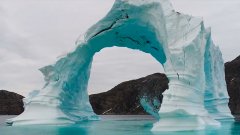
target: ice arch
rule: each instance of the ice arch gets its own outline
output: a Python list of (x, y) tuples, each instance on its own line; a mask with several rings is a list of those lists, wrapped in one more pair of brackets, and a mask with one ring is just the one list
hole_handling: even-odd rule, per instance
[[(158, 72), (164, 72), (162, 65), (157, 62), (152, 56), (147, 53), (144, 53), (138, 50), (134, 50), (124, 47), (112, 47), (108, 48), (104, 48), (99, 52), (94, 55), (93, 61), (92, 63), (90, 76), (88, 84), (88, 94), (93, 94), (101, 92), (104, 92), (111, 89), (120, 83), (125, 81), (135, 79), (152, 74)], [(120, 55), (123, 54), (125, 55)]]
[(228, 100), (224, 77), (223, 62), (220, 50), (212, 43), (210, 30), (205, 28), (202, 19), (178, 13), (174, 11), (168, 0), (116, 0), (111, 10), (106, 17), (93, 26), (87, 31), (83, 41), (77, 42), (78, 46), (75, 50), (59, 60), (53, 65), (47, 66), (41, 69), (45, 77), (46, 84), (40, 92), (31, 93), (33, 95), (26, 99), (25, 109), (24, 113), (8, 122), (14, 125), (29, 124), (60, 124), (73, 123), (85, 120), (93, 120), (98, 118), (93, 112), (88, 100), (87, 87), (91, 66), (92, 59), (95, 53), (106, 47), (117, 46), (140, 50), (147, 53), (151, 54), (158, 62), (162, 64), (170, 82), (169, 89), (164, 94), (163, 102), (159, 112), (160, 120), (153, 127), (153, 131), (192, 130), (203, 129), (208, 125), (220, 126), (220, 123), (215, 119), (224, 118), (231, 118), (230, 112), (227, 106)]

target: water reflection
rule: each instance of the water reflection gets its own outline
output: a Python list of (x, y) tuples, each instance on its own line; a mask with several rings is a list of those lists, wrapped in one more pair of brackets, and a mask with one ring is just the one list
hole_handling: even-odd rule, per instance
[(60, 127), (56, 129), (57, 132), (53, 135), (89, 135), (88, 128), (89, 127), (83, 128), (85, 127), (79, 127), (75, 125), (71, 126)]
[(240, 122), (233, 122), (232, 125), (231, 131), (231, 135), (240, 135)]
[(228, 121), (226, 121), (222, 122), (222, 126), (220, 128), (216, 128), (210, 127), (205, 130), (199, 131), (177, 132), (152, 132), (149, 130), (153, 127), (152, 126), (155, 121), (151, 120), (111, 120), (107, 121), (103, 121), (83, 122), (75, 125), (61, 126), (30, 126), (8, 127), (0, 127), (0, 135), (240, 135), (240, 122)]

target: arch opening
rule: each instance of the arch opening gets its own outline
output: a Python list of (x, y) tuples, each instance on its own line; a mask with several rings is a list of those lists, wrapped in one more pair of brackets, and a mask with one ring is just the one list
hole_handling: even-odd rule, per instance
[[(95, 113), (99, 115), (103, 114), (128, 115), (148, 114), (152, 115), (157, 118), (159, 109), (162, 99), (162, 93), (168, 86), (167, 77), (163, 74), (164, 72), (162, 65), (154, 59), (151, 55), (138, 50), (134, 50), (124, 47), (112, 47), (108, 48), (105, 48), (100, 51), (94, 55), (94, 58), (91, 71), (88, 88), (88, 93), (94, 94), (90, 96), (90, 102), (92, 106)], [(94, 91), (93, 89), (97, 89), (99, 91)], [(118, 97), (120, 94), (120, 98)]]
[[(159, 114), (161, 118), (154, 126), (151, 130), (160, 131), (196, 130), (203, 129), (207, 126), (220, 126), (221, 123), (215, 120), (219, 118), (232, 118), (229, 108), (227, 106), (228, 96), (225, 91), (227, 87), (223, 85), (218, 91), (216, 87), (206, 86), (210, 84), (219, 84), (219, 80), (225, 82), (224, 78), (223, 61), (220, 50), (213, 43), (211, 39), (211, 31), (205, 28), (202, 19), (201, 19), (175, 12), (168, 0), (151, 0), (147, 1), (137, 0), (116, 0), (110, 12), (101, 20), (87, 31), (83, 42), (78, 40), (76, 49), (59, 60), (54, 64), (45, 67), (39, 70), (44, 74), (46, 83), (43, 89), (38, 93), (33, 94), (25, 100), (25, 109), (24, 113), (17, 117), (6, 122), (13, 125), (30, 124), (70, 124), (85, 120), (99, 120), (93, 111), (89, 101), (87, 87), (93, 58), (94, 54), (103, 48), (115, 46), (124, 47), (141, 50), (141, 51), (152, 55), (158, 62), (162, 64), (169, 81), (169, 89), (163, 93), (163, 100)], [(210, 104), (215, 107), (214, 111), (210, 108), (206, 106)], [(208, 100), (214, 98), (214, 102), (205, 102)], [(205, 52), (210, 55), (204, 58)], [(211, 82), (206, 83), (206, 80)]]

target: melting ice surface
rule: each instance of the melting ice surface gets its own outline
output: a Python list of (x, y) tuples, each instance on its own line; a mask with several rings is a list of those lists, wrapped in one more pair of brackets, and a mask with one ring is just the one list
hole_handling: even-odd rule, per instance
[[(203, 20), (198, 18), (176, 12), (168, 0), (116, 0), (111, 10), (106, 16), (87, 31), (83, 41), (77, 42), (77, 49), (58, 60), (55, 64), (44, 67), (40, 70), (44, 74), (46, 83), (43, 89), (33, 92), (25, 101), (25, 112), (13, 119), (8, 120), (7, 123), (13, 126), (21, 125), (52, 124), (50, 125), (80, 123), (87, 120), (99, 120), (93, 111), (88, 98), (87, 88), (91, 67), (92, 60), (95, 53), (106, 47), (118, 46), (133, 49), (137, 49), (150, 54), (162, 65), (169, 80), (169, 89), (163, 93), (163, 98), (159, 112), (155, 112), (150, 103), (142, 102), (143, 106), (146, 111), (160, 119), (152, 127), (151, 131), (175, 131), (198, 130), (203, 130), (211, 127), (220, 128), (222, 124), (220, 121), (232, 118), (228, 105), (228, 92), (227, 94), (224, 72), (224, 66), (221, 52), (219, 48), (215, 46), (211, 38), (211, 32), (209, 28), (205, 28)], [(95, 127), (90, 127), (90, 131)]]
[(170, 132), (151, 132), (152, 125), (157, 121), (147, 116), (102, 116), (102, 121), (96, 121), (82, 122), (78, 124), (64, 126), (64, 125), (35, 125), (20, 126), (12, 127), (0, 127), (0, 135), (240, 135), (240, 124), (232, 121), (226, 121), (222, 122), (222, 127), (220, 128), (209, 127), (204, 130), (196, 131), (192, 131)]

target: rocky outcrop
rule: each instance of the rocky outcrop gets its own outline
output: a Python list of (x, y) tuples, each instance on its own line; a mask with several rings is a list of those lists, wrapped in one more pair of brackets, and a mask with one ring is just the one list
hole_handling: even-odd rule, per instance
[(18, 94), (11, 92), (9, 92), (5, 90), (0, 90), (0, 115), (17, 115), (21, 114), (24, 110), (23, 106), (23, 102), (22, 100), (24, 97)]
[(229, 104), (230, 110), (231, 108), (232, 113), (235, 117), (240, 118), (240, 56), (238, 57), (232, 61), (231, 62), (227, 62), (225, 65), (226, 80), (228, 92), (230, 97)]
[[(124, 82), (118, 85), (112, 89), (106, 92), (98, 94), (90, 95), (90, 102), (92, 106), (95, 113), (100, 114), (110, 114), (129, 115), (146, 114), (144, 110), (140, 104), (140, 98), (144, 96), (150, 98), (148, 99), (158, 98), (161, 102), (162, 98), (162, 92), (164, 92), (167, 88), (168, 90), (168, 82), (169, 82), (166, 76), (166, 75), (160, 73), (156, 73), (139, 79)], [(159, 97), (155, 97), (156, 95), (160, 95)]]
[[(146, 114), (146, 113), (140, 104), (140, 98), (144, 96), (144, 92), (149, 97), (153, 98), (154, 95), (161, 95), (159, 98), (160, 102), (162, 99), (162, 94), (168, 87), (168, 78), (163, 74), (158, 73), (151, 75), (135, 80), (124, 82), (118, 85), (112, 89), (107, 92), (102, 93), (98, 94), (90, 95), (90, 102), (96, 114), (135, 114), (133, 115), (140, 114)], [(240, 56), (230, 62), (227, 62), (225, 65), (226, 80), (228, 92), (230, 97), (229, 104), (232, 113), (236, 118), (240, 118)]]
[[(96, 94), (90, 95), (90, 102), (92, 106), (95, 113), (98, 114), (103, 114), (124, 115), (128, 115), (147, 114), (142, 107), (139, 99), (145, 96), (150, 98), (148, 99), (153, 99), (157, 95), (161, 95), (157, 97), (161, 102), (162, 98), (162, 94), (168, 87), (168, 80), (165, 74), (156, 73), (139, 79), (128, 81), (121, 83), (107, 92)], [(225, 63), (225, 67), (226, 79), (227, 87), (230, 98), (229, 102), (229, 106), (233, 115), (238, 118), (240, 118), (240, 56), (230, 62)], [(23, 112), (23, 101), (22, 103), (23, 96), (15, 93), (6, 91), (4, 90), (0, 90), (0, 115), (17, 115)]]

